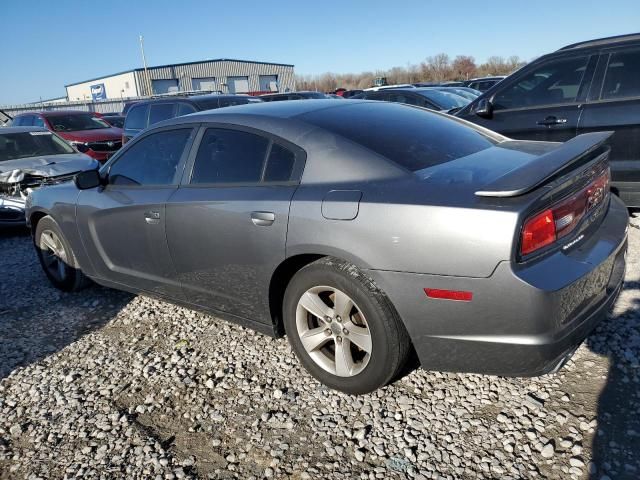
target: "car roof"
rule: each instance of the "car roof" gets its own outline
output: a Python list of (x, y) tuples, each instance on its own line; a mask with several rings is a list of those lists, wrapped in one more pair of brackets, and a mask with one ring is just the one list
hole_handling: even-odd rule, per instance
[(8, 127), (0, 128), (0, 134), (22, 133), (33, 132), (50, 132), (46, 129), (41, 127), (25, 126), (18, 126), (14, 127)]
[(257, 116), (279, 118), (289, 118), (293, 117), (317, 110), (329, 108), (335, 108), (345, 104), (347, 102), (337, 102), (333, 99), (318, 99), (311, 102), (298, 102), (294, 101), (286, 102), (255, 102), (235, 106), (223, 109), (208, 110), (173, 119), (174, 123), (179, 123), (180, 119), (197, 118), (198, 121), (204, 121), (208, 120), (215, 121), (220, 115), (242, 115)]
[(205, 94), (201, 95), (192, 95), (188, 96), (184, 95), (177, 95), (154, 98), (146, 99), (133, 102), (136, 106), (153, 103), (166, 102), (174, 102), (178, 100), (184, 102), (193, 103), (198, 104), (196, 103), (204, 102), (216, 99), (234, 98), (241, 97), (247, 97), (246, 95), (224, 94)]
[(45, 117), (61, 115), (78, 114), (87, 114), (94, 115), (94, 112), (92, 112), (81, 110), (74, 110), (68, 109), (70, 110), (60, 110), (40, 111), (36, 111), (22, 112), (14, 116), (14, 118), (19, 116), (28, 114), (33, 115), (35, 114), (45, 116)]
[(579, 42), (564, 46), (557, 51), (560, 51), (604, 46), (614, 44), (630, 42), (640, 42), (640, 33), (635, 33), (633, 34), (626, 34), (595, 39)]
[(294, 95), (303, 94), (301, 95), (308, 94), (317, 94), (322, 93), (324, 92), (312, 91), (295, 91), (290, 92), (285, 92), (271, 93), (259, 95), (257, 98), (266, 97), (274, 97), (283, 96)]

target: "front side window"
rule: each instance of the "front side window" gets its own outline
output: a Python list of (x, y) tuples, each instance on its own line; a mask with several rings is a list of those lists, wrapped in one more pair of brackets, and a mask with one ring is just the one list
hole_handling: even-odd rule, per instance
[(0, 129), (0, 162), (24, 158), (64, 154), (71, 154), (75, 152), (65, 141), (48, 131), (43, 131), (16, 133), (9, 133), (3, 134)]
[(550, 105), (571, 103), (575, 101), (587, 66), (588, 57), (579, 57), (577, 58), (564, 59), (547, 63), (527, 73), (520, 79), (497, 93), (493, 100), (494, 109), (499, 110), (532, 107)]
[(177, 168), (192, 130), (187, 128), (159, 132), (146, 136), (126, 150), (109, 169), (109, 183), (116, 185), (143, 186), (153, 186), (172, 185), (176, 184)]
[(203, 135), (194, 164), (191, 180), (191, 184), (222, 183), (255, 183), (261, 180), (264, 163), (269, 142), (266, 138), (247, 132), (232, 130), (209, 128)]
[(59, 132), (93, 130), (111, 128), (109, 124), (103, 120), (91, 114), (77, 113), (79, 114), (60, 114), (49, 117), (49, 121), (52, 126), (54, 131)]
[(640, 50), (613, 53), (610, 57), (605, 76), (601, 97), (603, 99), (617, 99), (635, 97), (640, 96)]

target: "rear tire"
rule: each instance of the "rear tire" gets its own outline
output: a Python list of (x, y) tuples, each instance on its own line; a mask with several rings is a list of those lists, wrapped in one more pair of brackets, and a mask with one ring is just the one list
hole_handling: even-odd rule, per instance
[(68, 242), (64, 236), (59, 226), (51, 216), (45, 216), (37, 224), (34, 237), (34, 243), (40, 263), (47, 277), (56, 288), (67, 292), (80, 290), (88, 286), (91, 282), (80, 269), (75, 256)]
[(411, 352), (411, 341), (393, 305), (371, 280), (352, 264), (332, 257), (325, 257), (304, 267), (294, 275), (286, 290), (283, 305), (283, 322), (289, 341), (296, 355), (305, 368), (318, 380), (331, 388), (350, 394), (362, 394), (371, 392), (390, 382), (404, 366)]

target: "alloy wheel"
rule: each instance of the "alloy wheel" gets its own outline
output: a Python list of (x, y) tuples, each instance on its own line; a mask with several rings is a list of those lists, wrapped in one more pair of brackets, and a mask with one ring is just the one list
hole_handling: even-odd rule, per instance
[(64, 281), (67, 275), (67, 269), (68, 261), (67, 254), (59, 237), (53, 230), (44, 230), (40, 237), (40, 248), (42, 252), (42, 258), (45, 267), (50, 274), (59, 281)]
[(340, 377), (354, 377), (365, 369), (371, 357), (372, 347), (371, 333), (364, 315), (352, 299), (345, 293), (333, 287), (317, 286), (309, 289), (299, 299), (296, 311), (296, 322), (297, 332), (304, 348), (313, 361), (327, 372)]

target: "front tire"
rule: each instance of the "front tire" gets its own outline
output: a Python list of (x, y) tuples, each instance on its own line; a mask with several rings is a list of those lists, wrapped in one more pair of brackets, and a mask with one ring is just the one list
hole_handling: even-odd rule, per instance
[(397, 313), (388, 299), (364, 274), (353, 265), (332, 257), (325, 257), (304, 267), (294, 275), (286, 290), (283, 304), (285, 329), (290, 343), (296, 355), (305, 368), (318, 380), (331, 388), (350, 394), (362, 394), (371, 392), (385, 385), (397, 375), (408, 359), (411, 347), (410, 339)]
[(67, 292), (80, 290), (90, 284), (90, 280), (81, 272), (71, 247), (65, 238), (59, 226), (51, 216), (45, 216), (38, 223), (35, 231), (34, 242), (40, 263), (47, 277), (56, 288)]

